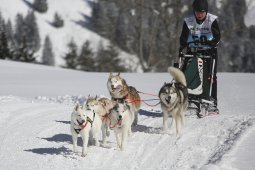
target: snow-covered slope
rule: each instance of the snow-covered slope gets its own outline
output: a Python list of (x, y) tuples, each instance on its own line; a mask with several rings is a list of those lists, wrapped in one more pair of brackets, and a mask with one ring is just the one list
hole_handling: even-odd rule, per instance
[[(93, 47), (97, 47), (98, 43), (102, 38), (96, 34), (90, 31), (82, 26), (86, 21), (84, 16), (90, 16), (91, 10), (86, 0), (63, 0), (59, 1), (53, 0), (48, 0), (48, 11), (42, 14), (37, 12), (35, 13), (37, 20), (38, 25), (41, 39), (41, 44), (43, 44), (46, 35), (50, 36), (53, 46), (53, 51), (55, 55), (57, 65), (63, 65), (63, 60), (62, 58), (67, 51), (67, 45), (73, 37), (76, 44), (79, 46), (87, 40), (91, 41)], [(27, 15), (28, 10), (31, 10), (28, 4), (35, 2), (32, 0), (0, 0), (0, 10), (5, 19), (11, 19), (14, 26), (15, 22), (15, 18), (18, 12), (24, 15), (23, 16)], [(55, 28), (50, 24), (53, 20), (55, 12), (57, 12), (63, 18), (65, 23), (64, 27), (60, 28)], [(42, 48), (37, 54), (41, 56)]]
[[(79, 151), (76, 155), (72, 150), (70, 127), (70, 116), (76, 100), (83, 102), (88, 94), (93, 95), (101, 95), (109, 97), (106, 84), (109, 73), (88, 73), (30, 64), (5, 61), (0, 60), (0, 75), (1, 79), (0, 88), (0, 169), (17, 170), (38, 169), (42, 170), (49, 169), (86, 169), (99, 170), (112, 169), (137, 170), (141, 169), (152, 170), (156, 169), (163, 170), (189, 170), (193, 169), (222, 170), (238, 169), (243, 170), (253, 170), (255, 165), (253, 160), (254, 156), (253, 142), (255, 135), (255, 109), (254, 100), (255, 92), (253, 87), (255, 82), (255, 74), (220, 73), (218, 77), (219, 87), (219, 107), (221, 114), (198, 119), (194, 116), (187, 116), (184, 132), (180, 140), (176, 140), (175, 136), (161, 133), (162, 119), (159, 106), (153, 107), (143, 104), (138, 117), (138, 126), (133, 128), (133, 135), (128, 139), (126, 150), (122, 152), (116, 149), (116, 141), (112, 130), (109, 139), (108, 147), (97, 147), (90, 144), (87, 157), (81, 158), (81, 139), (78, 140)], [(172, 81), (168, 73), (131, 74), (122, 74), (129, 84), (135, 86), (139, 91), (156, 94), (165, 81)], [(141, 94), (141, 99), (155, 99), (155, 96)], [(158, 101), (151, 101), (150, 104), (154, 104)]]

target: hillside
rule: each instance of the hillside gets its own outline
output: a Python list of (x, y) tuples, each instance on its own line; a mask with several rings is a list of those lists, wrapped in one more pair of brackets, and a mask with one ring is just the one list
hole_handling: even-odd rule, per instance
[[(46, 35), (50, 36), (52, 43), (57, 65), (63, 65), (64, 62), (62, 58), (67, 51), (67, 44), (71, 41), (72, 37), (78, 46), (81, 46), (86, 40), (90, 40), (92, 47), (96, 48), (100, 40), (104, 40), (100, 36), (84, 28), (81, 24), (85, 22), (84, 16), (90, 16), (91, 9), (89, 7), (86, 1), (82, 0), (74, 0), (76, 1), (68, 0), (61, 0), (61, 2), (54, 0), (48, 0), (48, 11), (42, 14), (37, 12), (35, 14), (37, 19), (37, 23), (39, 28), (41, 43), (42, 45)], [(33, 3), (33, 0), (0, 0), (1, 4), (0, 9), (4, 18), (7, 20), (8, 18), (11, 19), (12, 23), (15, 23), (15, 18), (18, 12), (25, 16), (30, 9), (29, 4)], [(54, 27), (50, 24), (53, 20), (55, 12), (59, 13), (64, 20), (65, 24), (63, 28), (58, 29)], [(42, 51), (42, 47), (38, 54), (41, 55)]]

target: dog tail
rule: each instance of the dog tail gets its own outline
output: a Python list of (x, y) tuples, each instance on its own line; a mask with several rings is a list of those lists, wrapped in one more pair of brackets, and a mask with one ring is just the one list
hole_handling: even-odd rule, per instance
[(180, 69), (173, 67), (169, 67), (168, 70), (169, 74), (170, 73), (174, 80), (184, 85), (185, 86), (187, 86), (186, 79), (184, 74)]

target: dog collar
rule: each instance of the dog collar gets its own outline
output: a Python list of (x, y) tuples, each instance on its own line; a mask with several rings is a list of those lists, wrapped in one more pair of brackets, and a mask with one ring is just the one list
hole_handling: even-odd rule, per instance
[(128, 96), (128, 95), (127, 93), (124, 97), (120, 98), (113, 98), (112, 96), (112, 100), (115, 102), (122, 103), (124, 103)]
[(121, 124), (122, 126), (122, 119), (118, 119), (116, 123), (113, 125), (112, 126), (110, 121), (110, 129), (112, 129), (116, 127), (118, 124), (120, 128)]
[(92, 127), (95, 117), (95, 113), (93, 110), (93, 120), (92, 120), (88, 117), (87, 116), (87, 121), (86, 122), (81, 124), (82, 125), (79, 125), (80, 128), (79, 129), (75, 129), (74, 127), (74, 129), (77, 134), (79, 134), (81, 130), (82, 130), (87, 126), (88, 122), (91, 124), (91, 128)]
[(79, 129), (75, 129), (74, 127), (74, 129), (77, 134), (79, 134), (81, 130), (83, 130), (87, 125), (89, 121), (88, 120), (79, 126), (80, 128)]

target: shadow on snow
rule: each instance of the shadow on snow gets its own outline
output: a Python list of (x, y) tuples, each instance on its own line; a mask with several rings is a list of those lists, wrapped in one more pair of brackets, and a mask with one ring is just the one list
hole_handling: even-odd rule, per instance
[(39, 154), (46, 155), (50, 154), (48, 155), (56, 155), (54, 154), (61, 155), (59, 154), (64, 155), (69, 155), (73, 154), (73, 151), (63, 146), (62, 147), (56, 148), (38, 148), (25, 150), (25, 151), (34, 153)]
[(151, 110), (151, 111), (140, 109), (139, 111), (139, 115), (142, 115), (155, 118), (156, 117), (162, 117), (162, 112), (161, 111), (157, 111)]
[(142, 132), (152, 134), (159, 134), (161, 130), (161, 128), (157, 127), (159, 128), (144, 126), (146, 125), (139, 125), (139, 124), (135, 126), (132, 126), (132, 132)]

